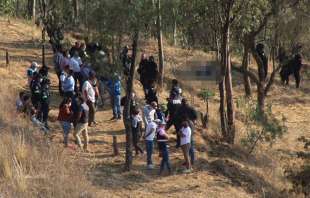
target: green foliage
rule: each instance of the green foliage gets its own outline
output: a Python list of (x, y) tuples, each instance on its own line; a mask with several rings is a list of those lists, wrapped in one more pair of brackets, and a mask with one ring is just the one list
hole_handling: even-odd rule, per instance
[(259, 142), (265, 142), (270, 144), (270, 146), (278, 139), (282, 137), (287, 131), (287, 127), (285, 126), (286, 118), (282, 115), (281, 120), (275, 117), (272, 112), (272, 105), (268, 105), (265, 114), (262, 114), (259, 112), (255, 102), (251, 100), (248, 100), (244, 98), (239, 98), (237, 101), (237, 106), (239, 110), (242, 114), (243, 120), (244, 125), (245, 123), (246, 131), (246, 137), (241, 139), (241, 144), (243, 145), (251, 152), (253, 151)]
[(0, 14), (2, 14), (12, 16), (14, 13), (15, 5), (15, 1), (13, 0), (1, 0), (0, 3)]
[(215, 93), (208, 89), (203, 89), (198, 93), (198, 97), (202, 98), (205, 102), (211, 99), (215, 96)]

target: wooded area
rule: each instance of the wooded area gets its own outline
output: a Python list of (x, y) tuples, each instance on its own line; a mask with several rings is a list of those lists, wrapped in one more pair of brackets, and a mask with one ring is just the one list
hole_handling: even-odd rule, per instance
[[(96, 42), (100, 43), (109, 56), (109, 63), (116, 72), (122, 73), (122, 68), (119, 56), (123, 46), (128, 45), (131, 50), (131, 59), (130, 72), (126, 80), (126, 103), (124, 107), (123, 120), (126, 130), (126, 149), (125, 170), (130, 171), (132, 167), (132, 147), (130, 107), (136, 68), (136, 62), (140, 40), (155, 39), (158, 52), (157, 57), (159, 68), (158, 86), (163, 89), (165, 85), (165, 43), (187, 49), (197, 49), (212, 53), (217, 61), (220, 72), (217, 83), (220, 97), (219, 120), (221, 131), (222, 141), (231, 145), (235, 143), (236, 130), (235, 107), (233, 84), (233, 70), (243, 74), (244, 97), (249, 98), (255, 98), (255, 110), (256, 121), (263, 126), (262, 133), (256, 133), (254, 144), (266, 133), (271, 137), (275, 139), (283, 133), (284, 129), (278, 127), (269, 111), (266, 99), (272, 92), (276, 76), (284, 65), (297, 55), (301, 55), (303, 59), (310, 59), (310, 4), (308, 0), (168, 0), (66, 0), (1, 0), (0, 5), (0, 15), (4, 15), (9, 19), (15, 17), (30, 20), (42, 29), (42, 65), (46, 65), (45, 58), (46, 39), (48, 39), (54, 52), (60, 45), (69, 46), (69, 41), (64, 37), (65, 32), (75, 32), (77, 36), (87, 43)], [(256, 69), (249, 67), (251, 61), (255, 61)], [(239, 63), (232, 61), (232, 57), (236, 57), (241, 60)]]

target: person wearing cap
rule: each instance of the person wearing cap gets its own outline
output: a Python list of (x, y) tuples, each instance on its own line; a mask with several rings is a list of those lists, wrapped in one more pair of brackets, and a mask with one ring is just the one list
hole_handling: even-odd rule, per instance
[(94, 123), (95, 119), (95, 103), (96, 99), (95, 97), (96, 93), (95, 90), (92, 85), (91, 82), (96, 78), (94, 73), (90, 73), (89, 75), (89, 79), (84, 82), (82, 89), (82, 93), (85, 101), (89, 108), (89, 113), (88, 126), (90, 126)]
[(30, 66), (27, 70), (28, 85), (30, 86), (31, 81), (35, 74), (36, 73), (38, 72), (38, 68), (39, 66), (37, 62), (32, 62)]
[(167, 132), (166, 134), (165, 128), (166, 122), (163, 120), (161, 120), (158, 125), (157, 130), (157, 137), (158, 147), (161, 154), (162, 160), (160, 164), (160, 168), (159, 175), (161, 175), (164, 170), (165, 166), (166, 166), (169, 172), (170, 175), (171, 171), (171, 168), (169, 160), (169, 153), (167, 143), (169, 138)]
[(158, 126), (159, 125), (157, 124), (161, 122), (158, 118), (157, 120), (152, 120), (147, 124), (145, 134), (144, 136), (146, 145), (147, 159), (147, 168), (149, 169), (153, 169), (154, 167), (152, 160), (153, 148), (154, 144), (154, 140), (156, 133), (156, 131)]

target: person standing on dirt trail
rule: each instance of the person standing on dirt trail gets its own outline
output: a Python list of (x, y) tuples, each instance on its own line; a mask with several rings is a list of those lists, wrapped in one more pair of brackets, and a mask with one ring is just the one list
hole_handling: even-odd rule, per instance
[(39, 110), (40, 106), (41, 92), (41, 79), (42, 81), (41, 75), (37, 72), (36, 71), (31, 81), (30, 85), (31, 97), (31, 101), (33, 105), (36, 110)]
[(145, 93), (146, 93), (145, 97), (146, 101), (151, 102), (155, 101), (156, 102), (158, 103), (157, 91), (156, 88), (155, 83), (151, 84), (146, 90)]
[(27, 70), (28, 86), (30, 86), (32, 80), (35, 74), (36, 73), (38, 72), (38, 68), (39, 66), (36, 62), (32, 62), (30, 66)]
[(75, 85), (75, 81), (73, 77), (73, 72), (70, 68), (68, 64), (67, 66), (64, 67), (64, 71), (62, 73), (60, 78), (62, 83), (62, 88), (64, 95), (64, 97), (68, 97), (72, 98), (75, 94), (74, 91)]
[(146, 88), (149, 89), (152, 85), (156, 84), (159, 72), (158, 71), (158, 67), (153, 56), (150, 56), (148, 62), (147, 66), (145, 70), (145, 78), (147, 79), (146, 84)]
[(58, 46), (56, 50), (57, 50), (55, 54), (54, 55), (53, 61), (54, 63), (54, 69), (56, 74), (58, 78), (58, 86), (60, 95), (64, 95), (63, 94), (61, 86), (61, 83), (60, 76), (62, 72), (63, 68), (62, 69), (61, 64), (64, 58), (62, 47), (63, 46)]
[(70, 55), (68, 50), (65, 50), (63, 53), (63, 57), (61, 61), (60, 67), (62, 71), (64, 70), (67, 65), (70, 65)]
[(191, 164), (194, 164), (195, 159), (194, 142), (194, 137), (195, 123), (198, 117), (195, 109), (189, 105), (187, 99), (183, 98), (182, 101), (181, 105), (178, 109), (175, 115), (175, 121), (177, 124), (177, 125), (182, 123), (185, 121), (187, 121), (191, 129), (191, 145), (189, 151), (191, 162)]
[(156, 116), (156, 112), (157, 104), (155, 101), (151, 102), (148, 102), (147, 100), (146, 104), (143, 109), (143, 120), (145, 128), (147, 127), (148, 123), (149, 123), (155, 120)]
[(132, 111), (132, 135), (133, 147), (134, 145), (136, 155), (143, 154), (143, 152), (142, 148), (138, 145), (141, 137), (142, 135), (142, 118), (141, 118), (139, 109), (136, 106)]
[(70, 58), (70, 63), (69, 65), (71, 70), (73, 70), (74, 74), (73, 72), (73, 76), (74, 78), (76, 83), (75, 84), (75, 90), (77, 93), (78, 89), (78, 85), (77, 85), (79, 82), (79, 90), (81, 91), (82, 84), (81, 83), (81, 67), (82, 63), (81, 59), (78, 55), (78, 51), (75, 51), (73, 57)]
[(71, 57), (73, 57), (76, 52), (80, 53), (79, 52), (81, 47), (81, 45), (79, 41), (76, 41), (74, 47), (73, 45), (69, 52)]
[(182, 93), (182, 89), (180, 88), (178, 80), (174, 79), (173, 79), (171, 83), (172, 83), (172, 89), (171, 87), (169, 98), (175, 98), (173, 97), (181, 98)]
[(42, 76), (41, 85), (41, 91), (40, 106), (39, 117), (41, 121), (47, 129), (49, 129), (48, 122), (49, 107), (50, 101), (50, 80), (49, 80), (47, 70), (39, 70), (42, 72), (40, 72)]
[(180, 107), (181, 105), (181, 97), (179, 97), (174, 93), (172, 93), (170, 98), (168, 98), (167, 110), (165, 113), (165, 115), (167, 119), (167, 123), (166, 130), (167, 130), (173, 125), (176, 131), (176, 138), (177, 136), (176, 144), (176, 148), (180, 147), (180, 138), (178, 134), (178, 132), (181, 128), (181, 122), (178, 122), (177, 117), (179, 117), (176, 113)]
[(153, 120), (149, 122), (148, 122), (144, 136), (145, 140), (147, 156), (147, 168), (149, 169), (153, 169), (154, 167), (152, 160), (153, 149), (154, 145), (154, 140), (156, 133), (156, 132), (158, 125), (156, 124), (160, 122), (160, 120)]
[(140, 83), (142, 84), (144, 92), (145, 94), (147, 82), (146, 74), (146, 70), (148, 66), (148, 62), (149, 64), (147, 57), (145, 53), (144, 52), (141, 56), (141, 60), (139, 64), (139, 67), (137, 71), (139, 73), (140, 77)]
[(188, 173), (192, 171), (192, 167), (190, 159), (189, 152), (191, 145), (191, 137), (192, 135), (190, 126), (187, 120), (182, 122), (182, 127), (179, 132), (179, 136), (181, 137), (180, 143), (184, 157), (186, 169), (185, 168), (184, 173)]
[(84, 145), (83, 147), (84, 151), (88, 151), (88, 145), (89, 141), (88, 132), (88, 126), (89, 110), (88, 106), (84, 101), (83, 97), (78, 97), (78, 114), (76, 118), (76, 123), (77, 123), (74, 130), (74, 134), (73, 134), (76, 140), (77, 144), (81, 149), (82, 147), (82, 143), (80, 138), (80, 134), (82, 133), (84, 140)]
[(82, 93), (84, 98), (84, 100), (88, 106), (89, 110), (89, 113), (88, 126), (92, 126), (93, 123), (94, 125), (95, 119), (95, 110), (96, 94), (95, 90), (92, 85), (91, 82), (96, 78), (94, 73), (91, 73), (88, 80), (84, 82), (82, 89)]
[(161, 154), (162, 160), (160, 164), (160, 168), (159, 175), (161, 175), (164, 170), (164, 169), (166, 165), (169, 172), (170, 175), (171, 171), (171, 168), (169, 158), (169, 153), (167, 143), (169, 138), (167, 132), (166, 134), (165, 128), (166, 122), (163, 120), (161, 120), (157, 128), (157, 133), (156, 131), (157, 137), (157, 141), (159, 150)]
[(119, 120), (121, 119), (121, 112), (122, 114), (121, 109), (121, 83), (120, 78), (117, 74), (116, 76), (113, 83), (113, 93), (114, 103), (113, 103), (114, 105), (113, 110), (114, 108), (113, 113), (114, 114), (113, 116)]
[(122, 63), (124, 74), (126, 76), (128, 76), (130, 71), (131, 61), (132, 61), (131, 58), (128, 53), (129, 53), (129, 46), (126, 45), (123, 49), (120, 55), (120, 59)]
[(70, 98), (64, 98), (59, 107), (59, 113), (57, 119), (60, 123), (61, 126), (63, 130), (63, 134), (64, 140), (63, 142), (65, 147), (69, 146), (68, 145), (68, 137), (71, 129), (71, 125), (73, 113), (71, 107), (72, 99)]

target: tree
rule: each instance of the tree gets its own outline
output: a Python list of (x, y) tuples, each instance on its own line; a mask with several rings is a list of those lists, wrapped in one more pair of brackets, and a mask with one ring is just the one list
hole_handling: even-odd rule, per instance
[(157, 36), (158, 44), (159, 62), (159, 84), (161, 88), (162, 88), (164, 81), (164, 54), (163, 49), (162, 32), (162, 25), (161, 8), (161, 0), (157, 0), (157, 25)]

